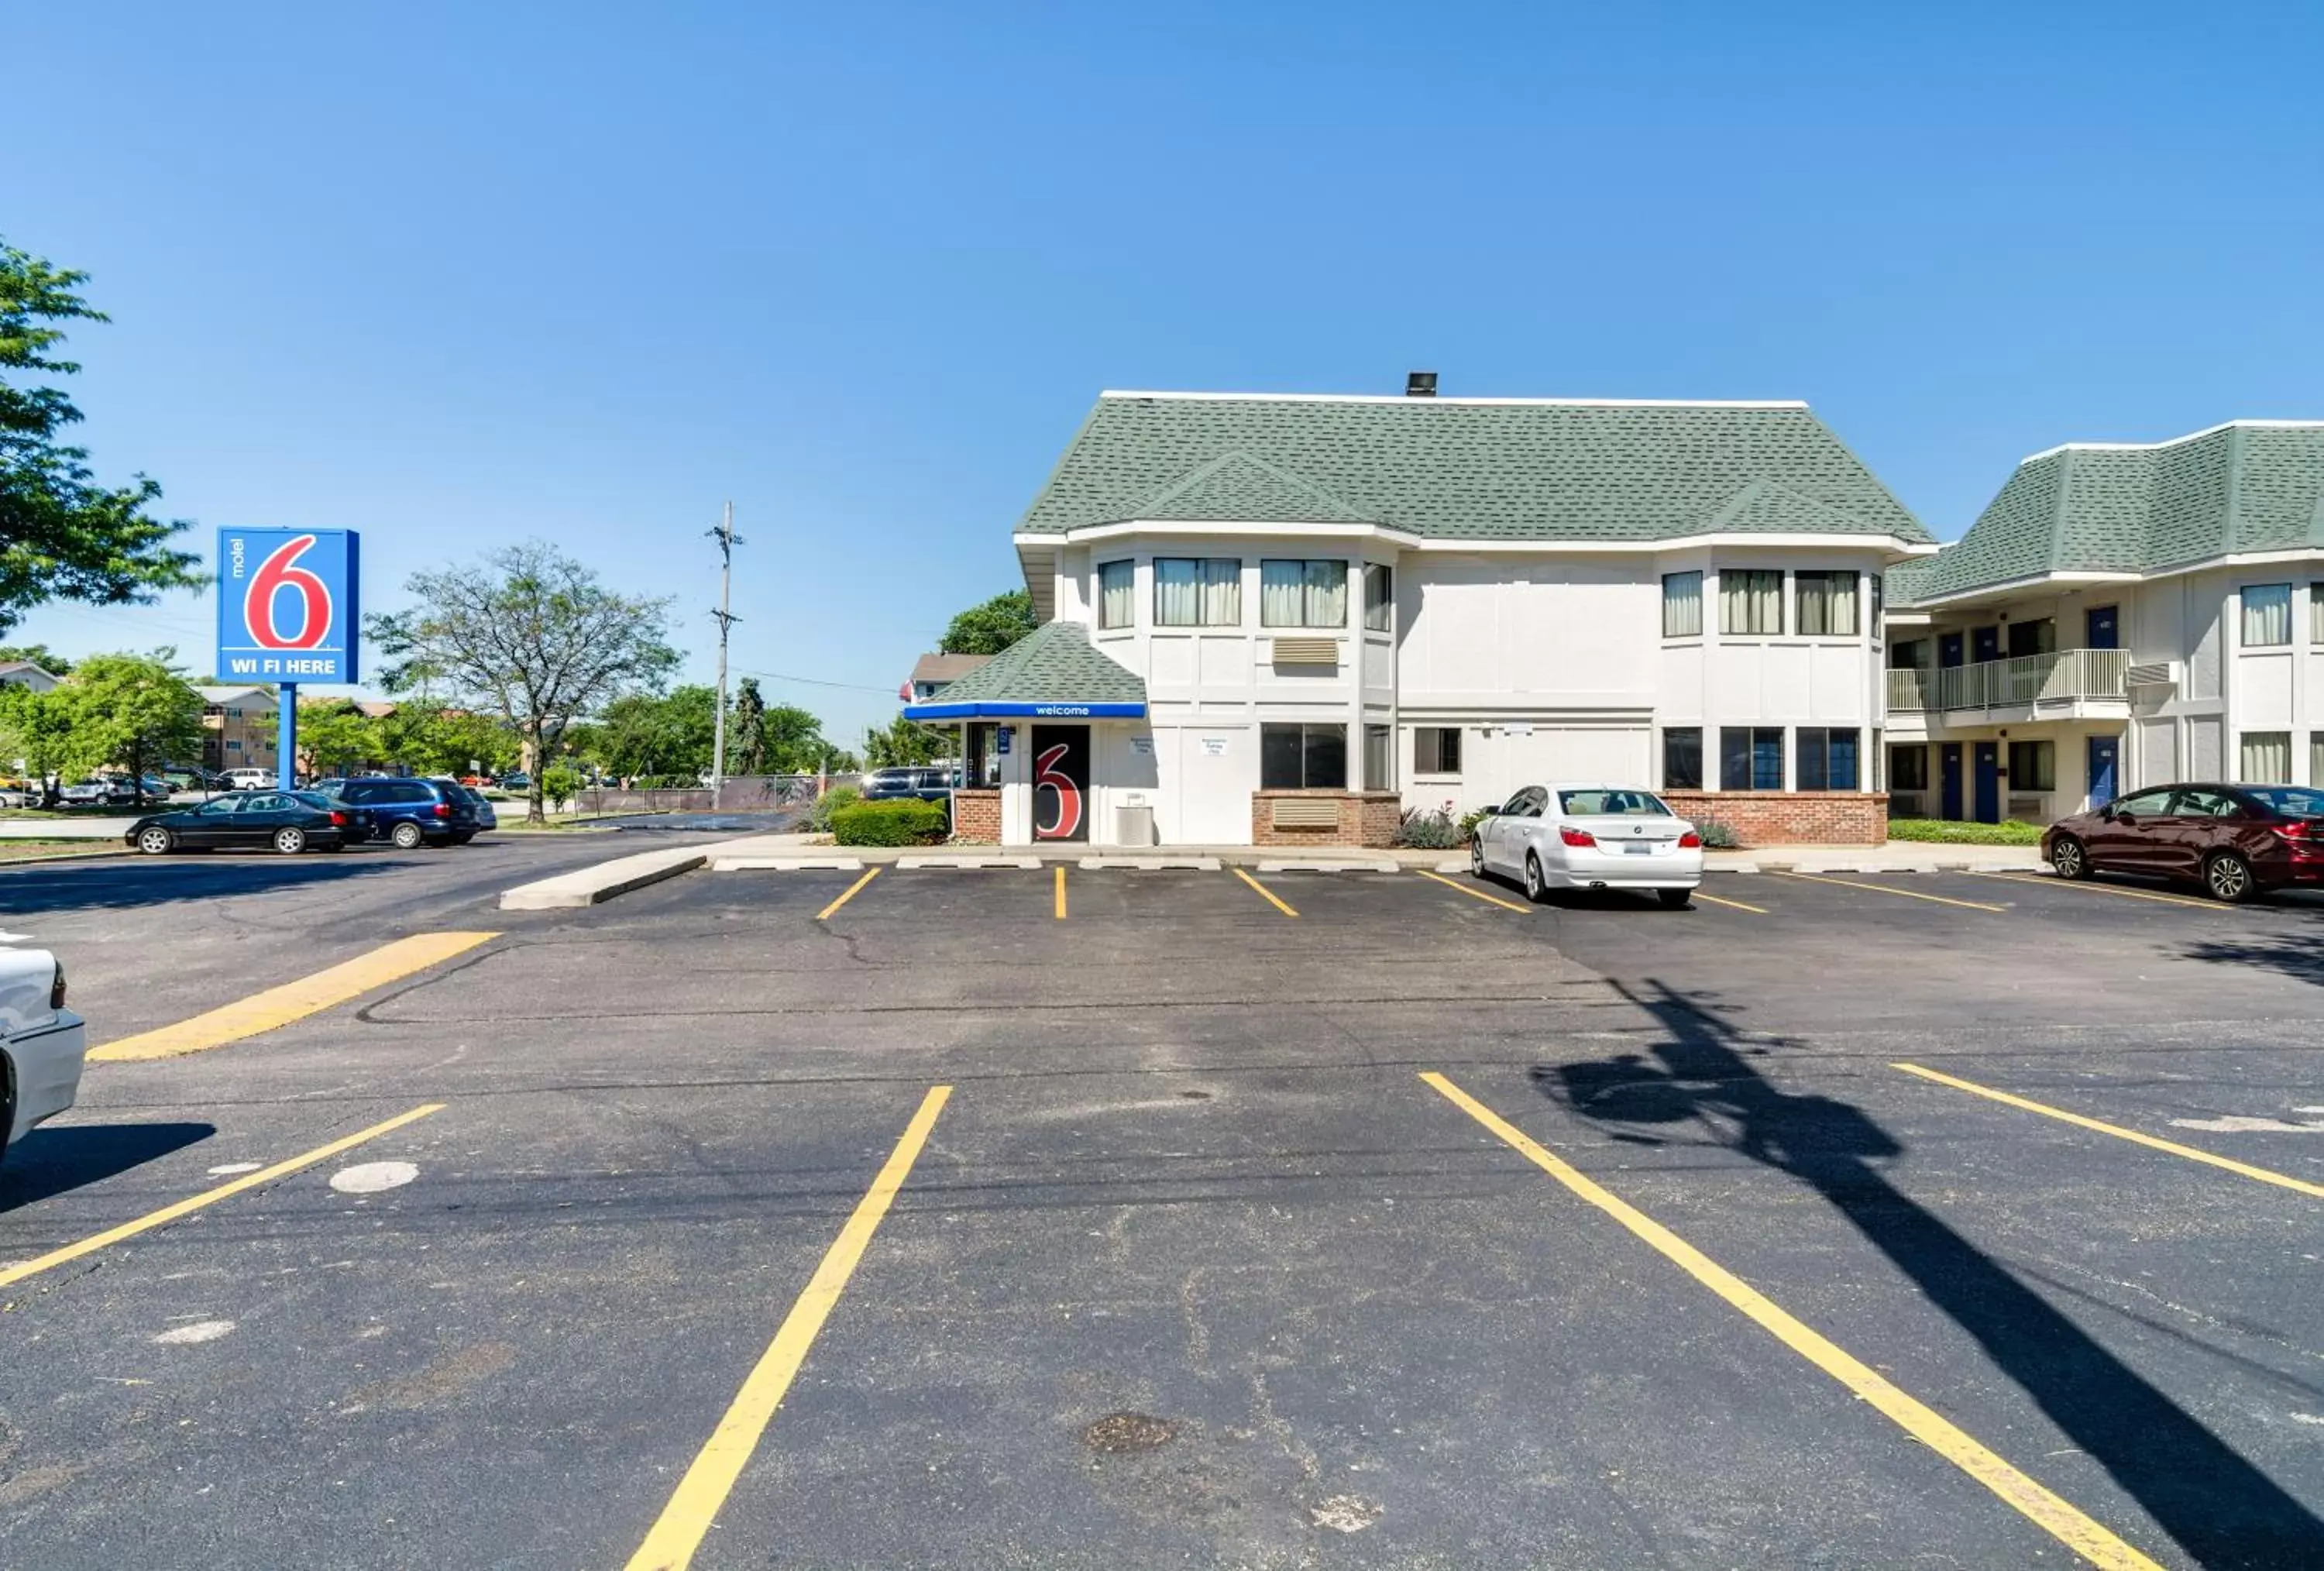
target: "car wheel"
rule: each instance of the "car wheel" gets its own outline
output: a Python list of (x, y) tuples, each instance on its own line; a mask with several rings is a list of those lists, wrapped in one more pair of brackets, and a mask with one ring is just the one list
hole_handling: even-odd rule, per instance
[(2250, 864), (2237, 853), (2223, 852), (2213, 855), (2205, 863), (2203, 871), (2206, 888), (2214, 898), (2227, 903), (2239, 903), (2248, 900), (2256, 892), (2256, 882)]
[(137, 848), (144, 854), (156, 855), (166, 854), (174, 847), (174, 836), (166, 827), (152, 826), (140, 831), (136, 840)]
[(398, 848), (407, 850), (415, 848), (421, 845), (424, 834), (418, 824), (407, 820), (395, 825), (390, 836), (392, 844)]
[(2052, 846), (2051, 861), (2057, 876), (2062, 880), (2076, 881), (2089, 879), (2092, 871), (2087, 849), (2080, 841), (2071, 836), (2060, 836)]
[(1548, 890), (1537, 855), (1528, 851), (1524, 864), (1524, 892), (1530, 901), (1539, 904), (1547, 899)]
[(1693, 891), (1687, 889), (1663, 889), (1656, 892), (1660, 902), (1665, 909), (1681, 910), (1691, 907)]
[(1486, 876), (1487, 870), (1480, 842), (1472, 838), (1471, 846), (1471, 855), (1470, 859), (1472, 876), (1481, 879)]
[(304, 831), (295, 827), (285, 827), (277, 830), (272, 837), (273, 849), (284, 855), (295, 855), (303, 851), (307, 845), (307, 836)]

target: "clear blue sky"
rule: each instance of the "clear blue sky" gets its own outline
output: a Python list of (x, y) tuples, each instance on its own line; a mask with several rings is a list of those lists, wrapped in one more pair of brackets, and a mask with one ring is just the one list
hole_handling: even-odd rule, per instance
[[(742, 531), (735, 665), (859, 687), (766, 683), (853, 743), (954, 608), (1018, 583), (1009, 530), (1101, 387), (1397, 392), (1407, 368), (1437, 369), (1448, 394), (1806, 398), (1942, 538), (1958, 534), (2024, 454), (2068, 439), (2154, 439), (2238, 416), (2324, 417), (2324, 9), (2310, 5), (1553, 5), (593, 6), (55, 5), (12, 14), (1, 235), (95, 276), (89, 293), (116, 321), (77, 335), (87, 435), (103, 475), (153, 474), (173, 515), (215, 524), (360, 526), (375, 609), (413, 568), (534, 534), (556, 540), (628, 587), (678, 596), (693, 674), (708, 674), (715, 556), (702, 534), (731, 495)], [(149, 612), (43, 610), (12, 637), (78, 652), (170, 642), (208, 665), (208, 601), (180, 596)]]

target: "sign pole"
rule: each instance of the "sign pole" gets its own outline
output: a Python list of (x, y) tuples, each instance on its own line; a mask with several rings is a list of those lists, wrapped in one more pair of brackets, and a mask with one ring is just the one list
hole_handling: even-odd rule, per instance
[(293, 789), (295, 768), (297, 728), (296, 720), (296, 684), (286, 682), (279, 685), (278, 742), (278, 789), (287, 790)]

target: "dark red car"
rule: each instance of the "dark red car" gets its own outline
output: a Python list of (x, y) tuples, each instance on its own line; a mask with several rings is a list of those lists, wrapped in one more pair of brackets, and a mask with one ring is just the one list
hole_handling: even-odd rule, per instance
[(2142, 790), (2052, 825), (2043, 835), (2043, 854), (2061, 879), (2083, 879), (2103, 871), (2199, 881), (2214, 898), (2232, 903), (2292, 884), (2324, 885), (2324, 787), (2227, 784), (2181, 784)]

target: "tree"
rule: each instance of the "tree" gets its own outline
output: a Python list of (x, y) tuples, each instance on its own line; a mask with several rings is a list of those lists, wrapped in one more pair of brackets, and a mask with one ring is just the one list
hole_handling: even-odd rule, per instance
[(607, 704), (599, 722), (596, 744), (604, 764), (615, 773), (626, 777), (669, 775), (697, 776), (710, 766), (715, 750), (715, 690), (706, 685), (681, 685), (666, 695), (634, 694)]
[(30, 662), (60, 678), (69, 675), (73, 666), (69, 658), (53, 652), (44, 644), (0, 645), (0, 666), (19, 661)]
[(382, 722), (369, 716), (350, 699), (301, 706), (298, 716), (300, 754), (309, 778), (341, 774), (387, 756)]
[(731, 707), (727, 756), (735, 774), (758, 775), (766, 772), (768, 744), (766, 724), (768, 712), (755, 677), (743, 676)]
[[(19, 386), (0, 379), (0, 633), (14, 625), (27, 609), (49, 599), (67, 599), (103, 605), (148, 602), (158, 590), (198, 585), (196, 557), (170, 549), (168, 541), (186, 525), (153, 518), (146, 509), (161, 495), (159, 484), (141, 475), (128, 486), (108, 489), (94, 483), (87, 448), (60, 443), (57, 433), (83, 417), (61, 390), (52, 386)], [(50, 356), (66, 335), (49, 322), (106, 320), (73, 291), (87, 274), (62, 270), (0, 241), (0, 369), (67, 376), (80, 370), (77, 363)]]
[(657, 688), (679, 659), (667, 641), (669, 601), (621, 595), (602, 586), (595, 572), (543, 542), (534, 541), (493, 552), (479, 565), (415, 574), (406, 587), (420, 605), (410, 611), (368, 618), (367, 631), (389, 661), (383, 678), (392, 691), (432, 688), (449, 696), (458, 707), (496, 713), (520, 736), (531, 778), (528, 788), (527, 823), (545, 822), (541, 767), (574, 718), (635, 691)]
[(474, 764), (498, 774), (513, 766), (521, 754), (521, 744), (513, 733), (492, 716), (446, 707), (438, 700), (424, 696), (398, 705), (394, 712), (376, 722), (379, 757), (424, 775), (457, 775), (468, 772)]
[(947, 752), (947, 738), (940, 732), (907, 720), (900, 716), (885, 729), (866, 728), (862, 763), (872, 769), (929, 763)]
[(61, 688), (42, 693), (24, 684), (0, 683), (0, 750), (10, 762), (22, 757), (27, 773), (42, 781), (44, 802), (50, 799), (49, 779), (73, 766), (71, 703)]
[(118, 654), (90, 656), (50, 697), (62, 697), (69, 722), (69, 753), (76, 769), (111, 764), (126, 769), (132, 778), (136, 802), (143, 805), (143, 780), (148, 769), (199, 753), (203, 702), (198, 693), (168, 661), (166, 652), (157, 657)]
[(1029, 591), (1020, 589), (1006, 592), (956, 615), (948, 625), (939, 644), (943, 652), (961, 654), (997, 654), (1038, 627)]

